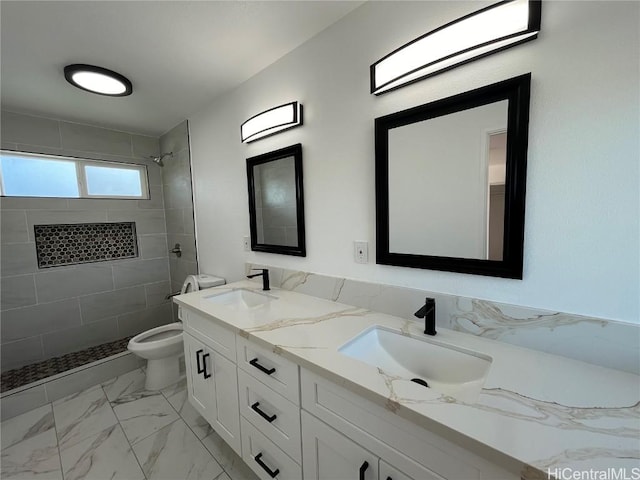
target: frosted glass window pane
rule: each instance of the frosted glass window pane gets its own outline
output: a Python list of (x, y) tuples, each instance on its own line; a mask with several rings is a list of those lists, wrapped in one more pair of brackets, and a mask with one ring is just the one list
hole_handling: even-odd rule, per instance
[(135, 169), (130, 169), (110, 167), (90, 166), (86, 166), (85, 171), (88, 195), (141, 197), (142, 193), (140, 175), (140, 171)]
[(76, 173), (76, 164), (72, 161), (43, 159), (4, 155), (1, 160), (2, 172), (5, 195), (10, 196), (55, 197), (80, 197), (79, 192)]

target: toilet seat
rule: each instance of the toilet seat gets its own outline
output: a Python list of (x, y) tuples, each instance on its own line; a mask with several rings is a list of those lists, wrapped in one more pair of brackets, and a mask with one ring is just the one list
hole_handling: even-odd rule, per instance
[(156, 350), (158, 347), (172, 345), (178, 343), (182, 343), (182, 338), (183, 328), (180, 322), (173, 323), (154, 328), (137, 335), (130, 340), (128, 346), (129, 350), (135, 353)]

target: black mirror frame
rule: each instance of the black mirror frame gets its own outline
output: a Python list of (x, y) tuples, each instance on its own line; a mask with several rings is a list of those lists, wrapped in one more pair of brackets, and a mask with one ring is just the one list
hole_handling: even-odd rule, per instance
[[(304, 210), (303, 180), (302, 157), (302, 144), (296, 144), (278, 150), (252, 157), (246, 159), (250, 223), (251, 245), (252, 251), (256, 251), (306, 257)], [(257, 238), (256, 205), (255, 202), (255, 180), (253, 171), (255, 166), (273, 161), (294, 156), (296, 199), (297, 227), (297, 246), (292, 246), (258, 243)]]
[[(376, 211), (376, 232), (377, 238), (376, 263), (380, 264), (518, 279), (523, 277), (524, 232), (526, 175), (531, 73), (529, 73), (500, 82), (375, 119)], [(395, 253), (389, 252), (389, 166), (388, 133), (390, 129), (492, 103), (508, 99), (507, 138), (503, 259), (499, 261), (478, 259)]]

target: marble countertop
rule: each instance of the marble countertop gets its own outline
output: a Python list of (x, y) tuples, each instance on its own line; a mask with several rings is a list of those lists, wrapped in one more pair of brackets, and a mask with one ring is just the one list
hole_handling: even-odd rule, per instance
[(249, 280), (173, 297), (179, 305), (195, 310), (232, 329), (239, 334), (360, 395), (406, 419), (446, 438), (528, 479), (547, 478), (547, 471), (566, 468), (582, 471), (624, 468), (630, 476), (633, 468), (640, 468), (640, 376), (445, 329), (438, 329), (437, 342), (471, 350), (492, 357), (492, 364), (477, 401), (470, 403), (431, 390), (340, 353), (338, 349), (366, 329), (375, 325), (384, 326), (406, 335), (424, 338), (422, 323), (276, 288), (267, 293), (277, 298), (264, 305), (247, 310), (214, 303), (205, 297), (240, 288), (261, 292), (260, 285)]

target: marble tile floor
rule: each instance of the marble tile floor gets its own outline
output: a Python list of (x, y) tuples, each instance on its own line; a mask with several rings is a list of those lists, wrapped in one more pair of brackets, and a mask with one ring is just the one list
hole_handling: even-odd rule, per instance
[(0, 476), (3, 480), (17, 479), (96, 480), (108, 479), (137, 480), (254, 480), (258, 478), (241, 459), (216, 433), (188, 402), (185, 379), (159, 392), (144, 391), (144, 372), (140, 368), (126, 374), (5, 421), (0, 425), (1, 445)]

